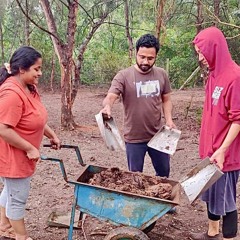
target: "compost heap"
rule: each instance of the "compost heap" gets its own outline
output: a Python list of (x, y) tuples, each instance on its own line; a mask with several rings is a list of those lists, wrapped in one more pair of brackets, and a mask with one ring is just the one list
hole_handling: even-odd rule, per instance
[(93, 177), (88, 180), (88, 184), (101, 186), (106, 188), (133, 193), (146, 196), (153, 197), (170, 200), (171, 199), (172, 187), (169, 183), (165, 183), (163, 180), (167, 178), (163, 178), (156, 176), (146, 176), (141, 173), (137, 172), (126, 172), (122, 171), (118, 168), (113, 168), (105, 170), (99, 173), (95, 173)]

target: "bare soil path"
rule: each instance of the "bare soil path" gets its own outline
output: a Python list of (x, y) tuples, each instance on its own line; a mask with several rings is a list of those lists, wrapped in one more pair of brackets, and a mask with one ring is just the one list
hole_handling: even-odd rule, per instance
[[(101, 104), (107, 89), (85, 88), (80, 89), (74, 105), (73, 113), (76, 121), (80, 127), (71, 132), (61, 131), (60, 126), (60, 120), (61, 98), (60, 94), (55, 94), (43, 92), (41, 94), (42, 100), (48, 109), (49, 117), (49, 125), (55, 129), (64, 144), (78, 145), (85, 163), (91, 165), (97, 165), (105, 167), (117, 167), (123, 170), (127, 170), (126, 157), (124, 152), (112, 152), (106, 148), (98, 130), (94, 115), (98, 113), (101, 108)], [(47, 224), (48, 217), (53, 211), (62, 212), (70, 212), (72, 204), (74, 190), (74, 186), (68, 184), (64, 181), (58, 164), (47, 161), (41, 161), (32, 180), (32, 187), (31, 192), (27, 206), (26, 219), (27, 226), (31, 237), (35, 240), (60, 240), (67, 239), (68, 229), (49, 227)], [(174, 91), (172, 95), (174, 106), (174, 121), (178, 127), (182, 132), (177, 151), (171, 158), (171, 171), (170, 178), (178, 181), (199, 162), (198, 149), (198, 140), (202, 105), (204, 97), (204, 93), (202, 89), (190, 89), (192, 90)], [(188, 202), (184, 194), (181, 197), (181, 203), (177, 208), (177, 214), (166, 214), (158, 220), (156, 226), (148, 235), (151, 240), (186, 240), (190, 231), (200, 232), (206, 230), (207, 219), (204, 205), (199, 199), (192, 207)], [(83, 228), (74, 232), (74, 240), (100, 240), (104, 239), (104, 234), (110, 231), (115, 226), (91, 217), (87, 216), (82, 225)], [(43, 147), (41, 150), (42, 155), (62, 159), (65, 164), (69, 179), (77, 180), (81, 169), (76, 159), (75, 151), (63, 149), (59, 151), (53, 151)], [(122, 107), (120, 102), (114, 105), (113, 114), (115, 120), (120, 130), (122, 129)], [(148, 156), (144, 166), (144, 174), (151, 175), (155, 174)], [(43, 143), (48, 143), (47, 139), (44, 139)], [(101, 234), (93, 234), (97, 232)]]

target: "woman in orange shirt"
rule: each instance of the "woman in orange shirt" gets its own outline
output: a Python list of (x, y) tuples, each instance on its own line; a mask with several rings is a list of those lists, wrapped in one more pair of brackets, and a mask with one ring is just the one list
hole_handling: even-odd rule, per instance
[(35, 170), (36, 164), (40, 157), (39, 148), (44, 135), (48, 137), (54, 148), (60, 148), (60, 141), (55, 133), (47, 124), (47, 113), (45, 108), (42, 104), (36, 88), (38, 81), (42, 74), (42, 59), (41, 54), (31, 47), (23, 46), (16, 50), (12, 56), (9, 65), (5, 64), (0, 70), (0, 150), (0, 176), (4, 186), (0, 196), (0, 207), (1, 211), (0, 226), (0, 236), (12, 237), (18, 240), (29, 240), (24, 222), (24, 214), (26, 202), (29, 194), (31, 178)]

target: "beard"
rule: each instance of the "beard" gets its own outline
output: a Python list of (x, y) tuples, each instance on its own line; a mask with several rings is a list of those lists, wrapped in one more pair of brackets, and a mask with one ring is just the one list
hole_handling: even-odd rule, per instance
[(137, 62), (136, 62), (138, 67), (141, 71), (145, 73), (150, 71), (153, 66), (155, 62), (151, 65), (149, 64), (140, 64)]

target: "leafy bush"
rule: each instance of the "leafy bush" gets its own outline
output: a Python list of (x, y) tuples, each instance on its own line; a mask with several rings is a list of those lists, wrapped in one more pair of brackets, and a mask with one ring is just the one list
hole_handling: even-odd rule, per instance
[(127, 56), (122, 56), (112, 51), (104, 51), (96, 58), (85, 57), (81, 79), (82, 84), (88, 84), (86, 85), (95, 84), (101, 84), (110, 83), (113, 78), (118, 71), (128, 66), (128, 60)]

